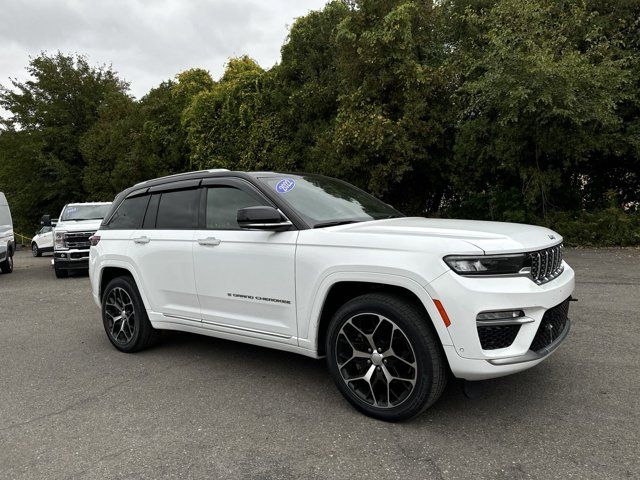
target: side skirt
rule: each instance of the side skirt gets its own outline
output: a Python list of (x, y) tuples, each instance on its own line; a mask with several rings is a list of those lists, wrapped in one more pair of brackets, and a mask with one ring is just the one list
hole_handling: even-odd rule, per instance
[(275, 337), (268, 338), (268, 334), (236, 332), (232, 331), (230, 327), (225, 327), (213, 324), (204, 323), (196, 320), (185, 319), (165, 316), (154, 312), (148, 312), (149, 318), (152, 325), (155, 329), (167, 330), (182, 331), (259, 346), (295, 353), (316, 359), (320, 358), (317, 352), (298, 346), (298, 339), (294, 337), (275, 339)]

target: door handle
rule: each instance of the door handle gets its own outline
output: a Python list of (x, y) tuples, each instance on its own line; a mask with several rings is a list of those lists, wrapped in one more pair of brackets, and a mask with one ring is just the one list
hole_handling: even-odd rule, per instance
[(146, 244), (150, 242), (150, 239), (146, 236), (143, 236), (135, 238), (132, 240), (137, 244)]
[(222, 240), (212, 237), (206, 237), (208, 238), (199, 239), (197, 240), (200, 245), (207, 246), (216, 246), (220, 244)]

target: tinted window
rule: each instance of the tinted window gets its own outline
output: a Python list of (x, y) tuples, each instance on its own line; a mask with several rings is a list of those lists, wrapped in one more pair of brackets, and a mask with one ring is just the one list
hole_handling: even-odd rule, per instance
[(199, 194), (201, 192), (197, 189), (168, 192), (162, 193), (159, 204), (156, 223), (156, 229), (195, 229), (197, 225), (197, 218)]
[(160, 194), (155, 194), (151, 196), (144, 219), (143, 225), (143, 229), (151, 229), (155, 228), (156, 219), (159, 201), (160, 199)]
[(149, 198), (148, 196), (138, 196), (140, 197), (129, 198), (125, 199), (120, 205), (109, 222), (108, 227), (114, 229), (135, 229), (140, 228), (145, 212)]
[(228, 186), (214, 187), (208, 188), (207, 193), (206, 220), (206, 229), (228, 230), (239, 229), (237, 221), (237, 211), (246, 207), (268, 205), (263, 201), (259, 200), (259, 198), (237, 188)]

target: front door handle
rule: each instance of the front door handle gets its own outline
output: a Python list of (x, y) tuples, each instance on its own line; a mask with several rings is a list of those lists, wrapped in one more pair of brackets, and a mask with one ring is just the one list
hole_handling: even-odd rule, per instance
[(216, 246), (220, 244), (222, 240), (212, 237), (206, 237), (208, 238), (199, 239), (197, 240), (200, 245), (207, 246)]
[(135, 243), (140, 244), (146, 244), (150, 242), (150, 239), (146, 236), (140, 236), (142, 237), (134, 238), (133, 240)]

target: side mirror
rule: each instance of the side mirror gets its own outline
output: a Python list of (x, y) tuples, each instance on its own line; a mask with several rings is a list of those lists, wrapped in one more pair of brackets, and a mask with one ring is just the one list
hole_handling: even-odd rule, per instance
[(274, 231), (287, 230), (292, 224), (276, 209), (269, 206), (255, 206), (253, 207), (248, 207), (238, 210), (237, 215), (237, 221), (240, 228), (245, 229), (272, 230)]
[(52, 225), (51, 220), (51, 216), (49, 215), (43, 215), (41, 218), (41, 222), (40, 220), (41, 225), (49, 227)]

